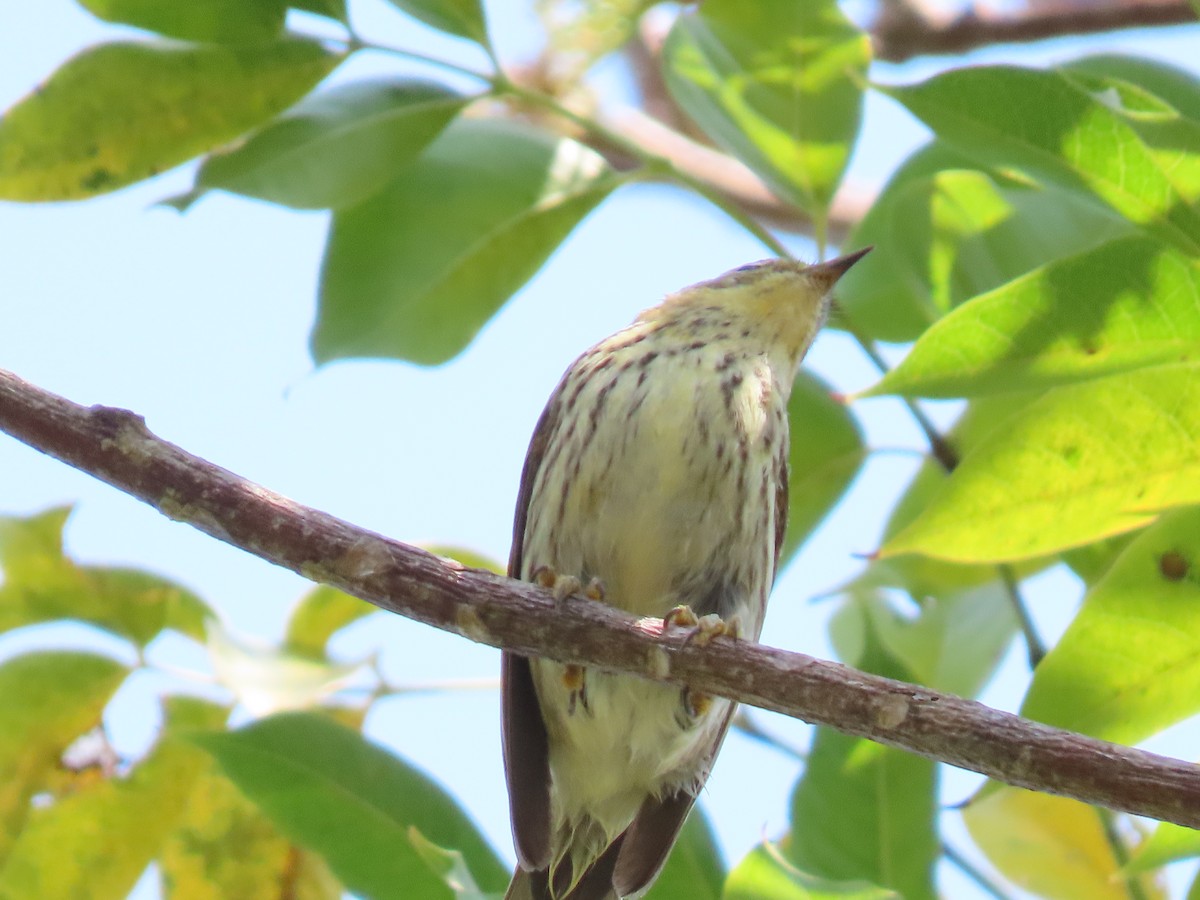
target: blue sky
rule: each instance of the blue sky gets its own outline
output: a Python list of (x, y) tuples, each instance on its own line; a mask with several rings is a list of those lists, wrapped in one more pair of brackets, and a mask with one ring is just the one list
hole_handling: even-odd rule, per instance
[[(548, 394), (570, 359), (666, 293), (764, 255), (763, 249), (704, 202), (667, 187), (626, 187), (594, 213), (461, 357), (435, 370), (379, 361), (344, 362), (315, 371), (306, 351), (327, 217), (220, 195), (207, 197), (184, 216), (152, 204), (191, 185), (186, 166), (116, 194), (77, 204), (0, 205), (0, 366), (78, 402), (129, 407), (165, 438), (281, 493), (402, 540), (459, 544), (503, 560), (507, 554), (513, 502), (528, 436)], [(0, 514), (28, 514), (63, 502), (78, 504), (67, 531), (68, 550), (83, 561), (150, 568), (190, 586), (218, 608), (234, 630), (266, 640), (280, 637), (285, 611), (309, 586), (299, 577), (214, 541), (87, 477), (0, 435)], [(882, 515), (918, 463), (919, 435), (890, 400), (860, 404), (874, 455), (848, 499), (778, 582), (763, 638), (769, 644), (830, 656), (824, 623), (833, 604), (808, 601), (851, 575), (876, 543)], [(368, 732), (434, 774), (470, 809), (500, 851), (511, 857), (499, 751), (497, 694), (481, 690), (387, 699), (368, 722)], [(736, 735), (728, 743), (704, 798), (731, 860), (786, 825), (787, 789), (798, 773), (794, 761)], [(66, 0), (46, 0), (35, 7), (0, 11), (0, 108), (8, 107), (75, 51), (118, 34)], [(496, 676), (497, 651), (382, 614), (348, 630), (335, 646), (349, 658), (382, 648), (384, 667), (393, 682), (414, 684)], [(872, 94), (851, 177), (877, 184), (922, 138), (923, 130), (889, 101)], [(357, 27), (366, 36), (471, 63), (474, 53), (413, 23), (380, 0), (351, 1)], [(153, 735), (156, 695), (172, 681), (150, 674), (124, 688), (109, 720), (120, 747), (134, 753)], [(1103, 49), (1152, 55), (1200, 72), (1193, 28), (1125, 33), (1104, 39)], [(845, 391), (867, 386), (874, 375), (852, 343), (829, 334), (815, 346), (808, 364)], [(538, 37), (526, 3), (488, 3), (503, 59), (518, 62), (536, 49)], [(1041, 580), (1031, 593), (1039, 621), (1051, 637), (1063, 626), (1078, 595), (1073, 580), (1058, 572)], [(81, 629), (63, 626), (0, 638), (0, 657), (34, 646), (113, 647)], [(1031, 50), (993, 49), (972, 59), (1038, 64), (1074, 56), (1082, 44), (1065, 40)], [(987, 700), (1012, 709), (1025, 679), (1021, 653), (1013, 653)], [(198, 665), (203, 657), (179, 639), (157, 649), (157, 658), (176, 666)], [(916, 81), (942, 63), (874, 68), (879, 80)], [(395, 67), (390, 60), (365, 57), (342, 68), (339, 80)], [(802, 744), (805, 726), (762, 714), (766, 726)], [(964, 800), (976, 780), (959, 774), (947, 779), (946, 802)], [(811, 244), (792, 239), (796, 252), (812, 257)], [(619, 76), (601, 73), (604, 85), (620, 90)]]

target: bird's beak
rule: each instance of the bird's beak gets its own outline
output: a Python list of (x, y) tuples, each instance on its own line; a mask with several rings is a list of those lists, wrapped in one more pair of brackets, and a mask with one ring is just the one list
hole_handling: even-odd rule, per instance
[(858, 251), (821, 263), (810, 266), (805, 270), (805, 274), (814, 281), (823, 285), (824, 290), (828, 290), (858, 261), (873, 249), (872, 245)]

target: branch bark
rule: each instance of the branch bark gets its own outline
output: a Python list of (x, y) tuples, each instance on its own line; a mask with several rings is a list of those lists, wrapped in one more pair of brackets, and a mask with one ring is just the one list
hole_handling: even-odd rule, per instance
[(331, 584), (384, 609), (491, 646), (678, 683), (888, 744), (1019, 786), (1192, 827), (1200, 827), (1200, 766), (1059, 730), (965, 700), (802, 655), (760, 645), (718, 639), (704, 648), (662, 628), (659, 620), (637, 620), (606, 605), (583, 600), (558, 604), (541, 588), (456, 564), (296, 503), (187, 452), (150, 433), (141, 417), (123, 409), (79, 406), (0, 370), (0, 430), (153, 506), (167, 516), (316, 581)]
[(944, 24), (935, 23), (908, 7), (908, 12), (897, 15), (885, 13), (870, 30), (876, 58), (891, 62), (901, 62), (924, 55), (954, 55), (987, 46), (1010, 43), (1025, 43), (1060, 37), (1093, 34), (1132, 28), (1197, 23), (1196, 11), (1187, 0), (1139, 0), (1118, 3), (1089, 1), (1085, 3), (1046, 4), (1017, 14), (975, 9)]

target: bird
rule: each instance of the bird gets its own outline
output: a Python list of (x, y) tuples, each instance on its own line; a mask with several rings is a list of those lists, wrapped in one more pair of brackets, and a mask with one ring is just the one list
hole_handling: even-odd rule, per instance
[[(702, 644), (721, 636), (758, 640), (788, 518), (789, 395), (802, 360), (830, 312), (832, 287), (870, 247), (820, 264), (777, 258), (751, 263), (669, 295), (578, 357), (561, 377), (534, 429), (519, 486), (508, 575), (551, 588), (560, 603), (581, 595), (641, 617), (662, 617), (665, 625), (683, 625)], [(736, 704), (676, 685), (505, 652), (501, 662), (502, 742), (517, 865), (505, 900), (614, 900), (643, 894), (656, 878), (710, 772)]]

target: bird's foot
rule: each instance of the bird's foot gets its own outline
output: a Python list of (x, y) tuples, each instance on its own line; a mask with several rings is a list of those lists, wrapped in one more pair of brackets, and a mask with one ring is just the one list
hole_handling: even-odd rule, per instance
[(605, 597), (604, 585), (598, 578), (592, 577), (585, 587), (579, 577), (571, 575), (560, 575), (553, 566), (541, 565), (534, 570), (532, 580), (538, 585), (551, 590), (556, 600), (561, 603), (571, 596), (581, 595), (595, 601), (603, 601)]
[(664, 631), (672, 626), (689, 629), (689, 634), (684, 638), (684, 643), (695, 643), (700, 646), (706, 646), (719, 636), (726, 636), (736, 640), (740, 635), (740, 626), (736, 618), (725, 621), (718, 615), (713, 613), (698, 617), (692, 609), (684, 604), (671, 609), (663, 620)]
[[(573, 596), (581, 596), (597, 602), (603, 601), (605, 596), (604, 584), (596, 577), (591, 578), (585, 588), (580, 578), (570, 575), (559, 575), (553, 567), (544, 565), (538, 567), (533, 574), (533, 581), (543, 587), (551, 590), (557, 602), (561, 604)], [(575, 664), (563, 665), (561, 678), (568, 695), (567, 706), (567, 714), (573, 716), (579, 708), (590, 715), (592, 711), (590, 705), (587, 688), (587, 671), (585, 667)]]
[[(673, 626), (689, 629), (689, 633), (684, 639), (685, 644), (693, 642), (700, 646), (706, 646), (719, 636), (726, 636), (735, 640), (739, 637), (740, 629), (737, 618), (726, 621), (716, 614), (708, 614), (699, 618), (689, 606), (681, 605), (672, 609), (663, 620), (664, 631)], [(682, 729), (691, 730), (712, 708), (714, 698), (710, 694), (684, 686), (680, 693), (680, 702), (675, 715), (676, 724)]]
[(568, 715), (573, 716), (579, 708), (591, 716), (592, 710), (589, 701), (587, 679), (587, 668), (576, 664), (568, 664), (563, 667), (562, 677), (563, 686), (568, 690), (567, 711)]

